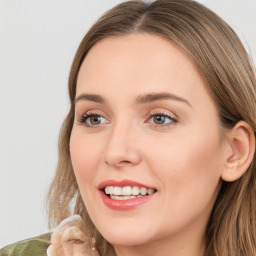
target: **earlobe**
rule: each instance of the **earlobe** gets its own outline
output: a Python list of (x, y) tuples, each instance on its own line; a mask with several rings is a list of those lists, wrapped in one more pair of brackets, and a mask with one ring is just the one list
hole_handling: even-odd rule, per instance
[(255, 150), (255, 139), (254, 132), (251, 127), (247, 123), (243, 121), (239, 121), (229, 132), (227, 136), (228, 136), (229, 140), (229, 146), (231, 150), (228, 151), (232, 153), (229, 153), (225, 160), (225, 165), (221, 175), (221, 177), (224, 181), (231, 182), (236, 180), (240, 178), (246, 171), (250, 165), (251, 161), (252, 161)]

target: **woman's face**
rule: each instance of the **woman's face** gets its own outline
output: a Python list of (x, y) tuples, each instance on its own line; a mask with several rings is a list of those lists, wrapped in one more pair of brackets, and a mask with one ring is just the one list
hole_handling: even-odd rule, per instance
[[(84, 203), (92, 220), (102, 235), (113, 244), (117, 251), (126, 246), (141, 246), (162, 244), (180, 246), (181, 252), (185, 251), (184, 240), (187, 246), (198, 240), (203, 245), (203, 236), (220, 184), (220, 177), (223, 166), (223, 152), (225, 143), (218, 120), (216, 107), (196, 69), (186, 55), (168, 40), (155, 35), (143, 34), (132, 34), (127, 36), (111, 37), (102, 40), (92, 47), (82, 65), (78, 76), (76, 98), (75, 119), (70, 141), (71, 158), (75, 174)], [(106, 187), (108, 195), (103, 193)]]

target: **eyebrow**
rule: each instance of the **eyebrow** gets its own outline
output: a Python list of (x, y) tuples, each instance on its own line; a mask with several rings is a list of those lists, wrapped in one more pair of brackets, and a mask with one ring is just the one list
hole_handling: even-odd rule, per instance
[[(189, 102), (189, 101), (185, 99), (174, 94), (166, 93), (168, 92), (164, 92), (162, 93), (155, 93), (151, 94), (141, 95), (136, 98), (136, 103), (141, 104), (151, 103), (152, 102), (162, 100), (173, 100), (185, 103), (186, 104), (192, 108), (192, 106)], [(76, 103), (83, 100), (90, 101), (102, 104), (106, 103), (103, 97), (97, 94), (86, 94), (84, 93), (75, 98), (75, 103)]]
[(160, 100), (173, 100), (185, 103), (186, 104), (192, 108), (192, 106), (189, 102), (189, 101), (184, 98), (178, 96), (174, 94), (166, 93), (168, 92), (164, 92), (162, 93), (158, 93), (148, 94), (140, 96), (137, 97), (136, 102), (140, 104), (143, 104), (152, 102)]
[(104, 102), (105, 104), (105, 100), (100, 95), (96, 94), (83, 94), (85, 93), (82, 94), (75, 98), (75, 103), (77, 103), (79, 101), (83, 100), (90, 101), (103, 104)]

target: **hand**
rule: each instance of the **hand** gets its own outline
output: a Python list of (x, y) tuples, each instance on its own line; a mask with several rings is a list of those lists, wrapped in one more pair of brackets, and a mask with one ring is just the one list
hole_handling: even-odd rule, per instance
[(93, 241), (80, 216), (76, 215), (63, 221), (55, 230), (51, 236), (51, 245), (48, 247), (47, 252), (48, 256), (99, 256), (99, 253), (95, 250)]

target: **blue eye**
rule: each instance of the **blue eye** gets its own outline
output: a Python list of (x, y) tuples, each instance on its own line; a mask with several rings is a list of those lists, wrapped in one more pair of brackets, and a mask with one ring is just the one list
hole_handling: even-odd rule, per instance
[(167, 115), (163, 114), (154, 114), (156, 115), (152, 115), (149, 120), (156, 125), (166, 125), (177, 122), (177, 120)]

